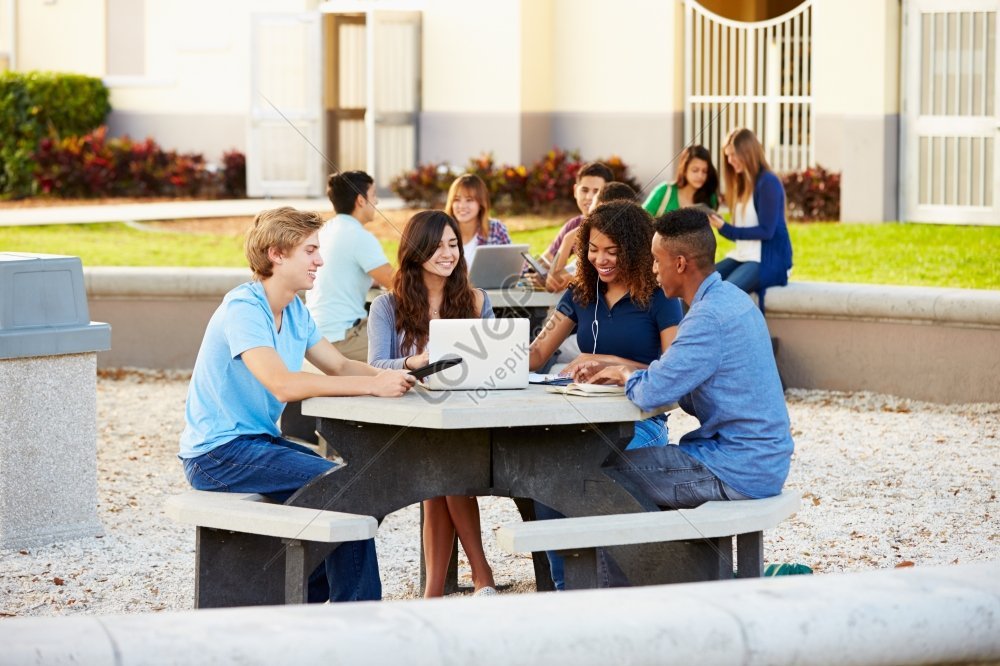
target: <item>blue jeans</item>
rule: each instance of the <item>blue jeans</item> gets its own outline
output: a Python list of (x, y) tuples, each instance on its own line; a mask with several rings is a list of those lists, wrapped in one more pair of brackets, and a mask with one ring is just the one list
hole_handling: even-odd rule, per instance
[(757, 291), (759, 286), (760, 262), (742, 262), (729, 258), (725, 258), (716, 264), (716, 269), (724, 280), (730, 282), (745, 292), (750, 293)]
[[(626, 446), (625, 451), (639, 450), (654, 447), (664, 447), (668, 444), (667, 414), (662, 414), (635, 423), (634, 436)], [(564, 591), (565, 587), (564, 564), (564, 558), (553, 551), (545, 551), (550, 567), (550, 574), (556, 591)], [(566, 517), (564, 515), (548, 506), (536, 501), (534, 504), (536, 520), (546, 520)]]
[(708, 501), (749, 499), (718, 478), (704, 465), (677, 446), (668, 446), (628, 450), (620, 457), (609, 462), (608, 467), (616, 470), (637, 484), (641, 492), (663, 509), (694, 508)]
[[(222, 492), (258, 493), (276, 501), (284, 502), (299, 489), (315, 477), (336, 465), (301, 445), (269, 435), (245, 435), (197, 457), (182, 460), (186, 477), (195, 489)], [(380, 600), (382, 594), (374, 538), (364, 541), (346, 542), (335, 549), (310, 577), (308, 602)]]

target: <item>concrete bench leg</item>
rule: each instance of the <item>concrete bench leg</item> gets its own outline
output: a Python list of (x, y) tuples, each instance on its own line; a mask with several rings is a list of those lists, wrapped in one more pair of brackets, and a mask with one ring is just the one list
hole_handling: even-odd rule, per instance
[(600, 585), (597, 574), (597, 564), (596, 549), (591, 548), (577, 550), (557, 552), (564, 557), (565, 566), (564, 572), (565, 590), (594, 589)]
[(763, 532), (754, 532), (753, 533), (741, 534), (736, 536), (737, 550), (737, 578), (744, 578), (761, 577), (763, 573)]
[(208, 608), (259, 605), (279, 605), (285, 602), (284, 578), (285, 560), (283, 551), (284, 547), (279, 538), (198, 527), (196, 535), (196, 553), (195, 608)]
[(303, 604), (308, 602), (308, 580), (312, 570), (306, 568), (306, 549), (302, 541), (294, 539), (285, 541), (285, 604)]
[(206, 608), (263, 605), (298, 604), (307, 603), (309, 576), (329, 553), (340, 544), (281, 539), (273, 537), (199, 527), (197, 531), (195, 597), (195, 608)]

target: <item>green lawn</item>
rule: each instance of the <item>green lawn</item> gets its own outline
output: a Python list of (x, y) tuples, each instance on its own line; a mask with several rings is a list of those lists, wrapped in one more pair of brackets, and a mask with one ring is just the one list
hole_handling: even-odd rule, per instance
[[(1000, 289), (1000, 228), (887, 223), (883, 224), (793, 224), (790, 229), (794, 251), (793, 280), (849, 282)], [(26, 227), (0, 227), (0, 251), (37, 252), (80, 256), (86, 266), (245, 266), (241, 237), (139, 230), (120, 223)], [(554, 236), (558, 226), (512, 233), (515, 242), (527, 242), (535, 254), (541, 253)], [(395, 259), (398, 241), (383, 241), (388, 257)], [(732, 244), (720, 239), (719, 256), (723, 256)]]

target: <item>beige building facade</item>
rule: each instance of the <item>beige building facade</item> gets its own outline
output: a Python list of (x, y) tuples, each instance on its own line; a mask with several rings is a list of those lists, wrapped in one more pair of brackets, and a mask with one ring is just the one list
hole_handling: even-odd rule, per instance
[[(585, 158), (620, 154), (644, 184), (673, 179), (676, 154), (689, 142), (705, 143), (717, 154), (727, 131), (746, 124), (761, 136), (776, 171), (795, 170), (818, 164), (842, 174), (842, 220), (997, 223), (1000, 188), (996, 30), (1000, 0), (624, 0), (615, 4), (600, 0), (131, 0), (0, 0), (0, 64), (12, 69), (74, 71), (102, 77), (112, 90), (111, 131), (153, 137), (167, 148), (203, 152), (210, 161), (232, 147), (246, 152), (251, 195), (321, 194), (324, 174), (334, 167), (368, 169), (382, 186), (402, 170), (429, 161), (459, 165), (485, 151), (502, 163), (531, 163), (553, 146), (580, 150)], [(969, 98), (953, 108), (946, 103), (952, 97)], [(928, 102), (931, 87), (944, 102)]]

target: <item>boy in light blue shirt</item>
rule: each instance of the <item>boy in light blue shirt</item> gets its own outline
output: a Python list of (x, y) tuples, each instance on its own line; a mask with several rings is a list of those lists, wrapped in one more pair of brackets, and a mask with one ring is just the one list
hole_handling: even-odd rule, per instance
[(324, 224), (319, 237), (324, 266), (319, 270), (314, 288), (307, 297), (307, 306), (322, 335), (350, 359), (364, 361), (368, 358), (366, 295), (373, 282), (385, 288), (391, 287), (393, 270), (377, 238), (363, 226), (373, 221), (378, 201), (373, 178), (360, 170), (330, 175), (327, 192), (337, 215)]
[[(245, 250), (254, 278), (230, 291), (210, 320), (194, 368), (188, 394), (179, 454), (188, 480), (195, 489), (222, 492), (259, 493), (282, 502), (315, 477), (335, 466), (308, 448), (281, 438), (276, 423), (287, 401), (319, 396), (356, 395), (400, 396), (412, 387), (413, 376), (394, 370), (379, 371), (363, 363), (347, 359), (322, 337), (297, 293), (312, 288), (318, 268), (323, 265), (318, 236), (324, 221), (317, 215), (285, 207), (260, 213), (247, 235)], [(313, 576), (309, 601), (340, 601), (380, 599), (381, 589), (373, 540), (345, 543), (333, 551)], [(323, 374), (300, 372), (305, 358)]]

